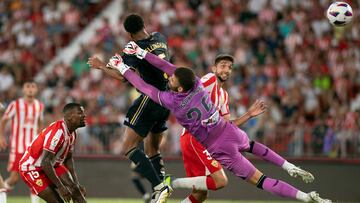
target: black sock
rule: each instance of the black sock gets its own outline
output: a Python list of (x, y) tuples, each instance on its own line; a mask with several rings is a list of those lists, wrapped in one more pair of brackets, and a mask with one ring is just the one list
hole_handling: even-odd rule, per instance
[(136, 147), (129, 151), (126, 155), (136, 166), (137, 164), (137, 171), (150, 181), (150, 182), (152, 185), (153, 188), (162, 182), (156, 172), (153, 166), (150, 161), (146, 156), (143, 151)]
[(133, 176), (132, 181), (134, 184), (137, 190), (143, 195), (145, 195), (146, 191), (146, 190), (139, 177), (134, 177)]
[(155, 155), (149, 158), (150, 159), (152, 164), (160, 179), (163, 180), (164, 178), (165, 172), (164, 163), (162, 159), (162, 156), (160, 154), (156, 154), (158, 155)]

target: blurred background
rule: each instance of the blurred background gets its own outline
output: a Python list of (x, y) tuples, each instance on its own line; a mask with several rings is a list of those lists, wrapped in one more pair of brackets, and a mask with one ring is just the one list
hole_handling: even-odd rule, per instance
[[(122, 25), (124, 17), (130, 13), (135, 12), (143, 15), (149, 32), (158, 31), (167, 36), (173, 63), (193, 67), (199, 76), (208, 73), (217, 53), (229, 53), (234, 55), (236, 59), (232, 76), (226, 87), (230, 95), (230, 106), (233, 117), (240, 116), (256, 98), (266, 99), (269, 109), (265, 115), (253, 119), (242, 127), (248, 131), (250, 137), (262, 142), (285, 155), (292, 156), (357, 157), (360, 152), (359, 119), (360, 99), (360, 53), (359, 44), (360, 27), (357, 18), (349, 27), (336, 29), (329, 24), (323, 13), (331, 1), (303, 0), (294, 1), (282, 0), (247, 0), (204, 1), (196, 0), (168, 1), (136, 0), (120, 1), (122, 9), (116, 16), (107, 17), (97, 15), (111, 2), (106, 0), (95, 0), (25, 1), (2, 1), (0, 7), (1, 30), (0, 47), (0, 100), (7, 104), (21, 95), (21, 81), (35, 78), (40, 87), (38, 98), (46, 104), (45, 125), (61, 117), (61, 106), (70, 101), (80, 101), (85, 105), (88, 117), (88, 127), (80, 131), (77, 154), (119, 154), (121, 146), (122, 122), (127, 109), (138, 93), (124, 85), (106, 76), (100, 71), (90, 69), (86, 63), (89, 56), (96, 55), (106, 61), (116, 52), (121, 52), (123, 46), (129, 39)], [(89, 39), (80, 42), (76, 52), (65, 61), (56, 61), (54, 65), (47, 69), (43, 68), (66, 48), (71, 47), (74, 38), (84, 32), (84, 28), (94, 21), (97, 16), (100, 21), (91, 32)], [(181, 128), (171, 117), (168, 124), (169, 130), (163, 148), (165, 155), (179, 156), (178, 136)], [(356, 12), (358, 5), (358, 1), (349, 1)]]
[[(6, 106), (13, 100), (21, 96), (21, 83), (27, 79), (35, 79), (39, 87), (38, 98), (46, 105), (44, 126), (61, 117), (62, 106), (69, 101), (80, 101), (85, 107), (88, 119), (88, 126), (79, 130), (76, 151), (78, 157), (88, 160), (104, 157), (111, 161), (124, 158), (119, 155), (122, 146), (123, 122), (127, 109), (138, 93), (127, 84), (119, 83), (97, 70), (91, 70), (86, 63), (89, 56), (95, 55), (106, 61), (116, 52), (120, 52), (129, 39), (122, 25), (124, 17), (133, 12), (143, 15), (148, 32), (159, 31), (167, 37), (172, 63), (192, 67), (200, 76), (208, 73), (218, 53), (234, 54), (235, 61), (232, 77), (225, 86), (229, 93), (231, 117), (238, 117), (258, 98), (264, 99), (268, 105), (268, 111), (263, 115), (251, 120), (241, 127), (247, 131), (250, 138), (260, 141), (284, 156), (304, 162), (308, 161), (316, 167), (316, 161), (335, 165), (345, 163), (359, 173), (355, 177), (360, 178), (360, 22), (357, 17), (360, 0), (348, 0), (354, 11), (353, 23), (345, 27), (337, 28), (330, 25), (324, 13), (332, 1), (326, 0), (144, 0), (1, 0), (0, 8), (0, 99)], [(162, 144), (162, 153), (171, 162), (178, 162), (178, 170), (182, 172), (179, 142), (179, 135), (182, 128), (171, 115), (166, 138)], [(3, 167), (8, 155), (6, 151), (1, 153)], [(0, 172), (6, 176), (5, 170)], [(10, 128), (6, 128), (9, 135)]]

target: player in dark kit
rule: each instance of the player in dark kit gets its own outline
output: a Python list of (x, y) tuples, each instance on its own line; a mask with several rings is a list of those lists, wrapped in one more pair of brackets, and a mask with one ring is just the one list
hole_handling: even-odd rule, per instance
[[(170, 195), (172, 189), (162, 183), (164, 173), (164, 168), (162, 158), (160, 154), (159, 147), (163, 134), (166, 129), (166, 121), (169, 115), (169, 111), (160, 105), (151, 100), (148, 96), (141, 94), (134, 102), (128, 111), (124, 123), (127, 126), (125, 132), (122, 153), (136, 165), (136, 170), (150, 181), (154, 190), (153, 202), (157, 202)], [(169, 60), (166, 38), (161, 34), (157, 32), (149, 34), (145, 29), (143, 19), (138, 15), (132, 14), (127, 16), (124, 22), (124, 27), (134, 41), (143, 49), (158, 56), (163, 59)], [(129, 66), (137, 70), (143, 80), (161, 90), (166, 90), (167, 86), (167, 75), (162, 71), (154, 67), (145, 60), (139, 60), (136, 56), (128, 55), (124, 55), (123, 58)], [(100, 69), (114, 78), (124, 81), (123, 77), (119, 75), (117, 71), (106, 67), (106, 64), (95, 57), (90, 57), (88, 63), (91, 67)], [(137, 144), (144, 140), (146, 156), (143, 150), (139, 149)]]

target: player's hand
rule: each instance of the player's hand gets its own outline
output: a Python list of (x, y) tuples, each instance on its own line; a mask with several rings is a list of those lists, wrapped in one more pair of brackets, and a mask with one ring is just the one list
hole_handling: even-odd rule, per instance
[(6, 149), (8, 145), (6, 140), (4, 136), (2, 135), (0, 135), (0, 151), (3, 150), (5, 150)]
[(101, 69), (106, 68), (106, 64), (97, 57), (95, 56), (93, 56), (89, 58), (87, 64), (92, 68), (97, 69)]
[(124, 53), (128, 55), (134, 55), (138, 58), (141, 59), (145, 58), (145, 57), (147, 53), (147, 51), (139, 47), (134, 41), (131, 41), (126, 44), (124, 49), (123, 50)]
[(58, 189), (58, 191), (60, 195), (65, 202), (70, 202), (70, 201), (72, 197), (72, 195), (68, 188), (63, 185), (59, 187), (57, 187)]
[(129, 68), (130, 70), (130, 67), (123, 63), (123, 61), (120, 55), (118, 54), (116, 54), (110, 58), (109, 62), (106, 66), (106, 67), (115, 69), (121, 72), (122, 76)]
[(261, 114), (265, 112), (267, 108), (267, 106), (264, 101), (260, 100), (256, 100), (255, 103), (253, 103), (250, 107), (248, 111), (251, 117), (254, 117)]

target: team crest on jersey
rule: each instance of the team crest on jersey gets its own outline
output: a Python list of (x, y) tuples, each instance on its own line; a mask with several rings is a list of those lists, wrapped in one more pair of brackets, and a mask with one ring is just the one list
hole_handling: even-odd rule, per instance
[(43, 183), (41, 179), (37, 179), (36, 181), (36, 185), (41, 186), (39, 187), (43, 186)]
[(215, 166), (213, 167), (218, 167), (218, 162), (215, 160), (214, 159), (211, 163), (211, 165)]

